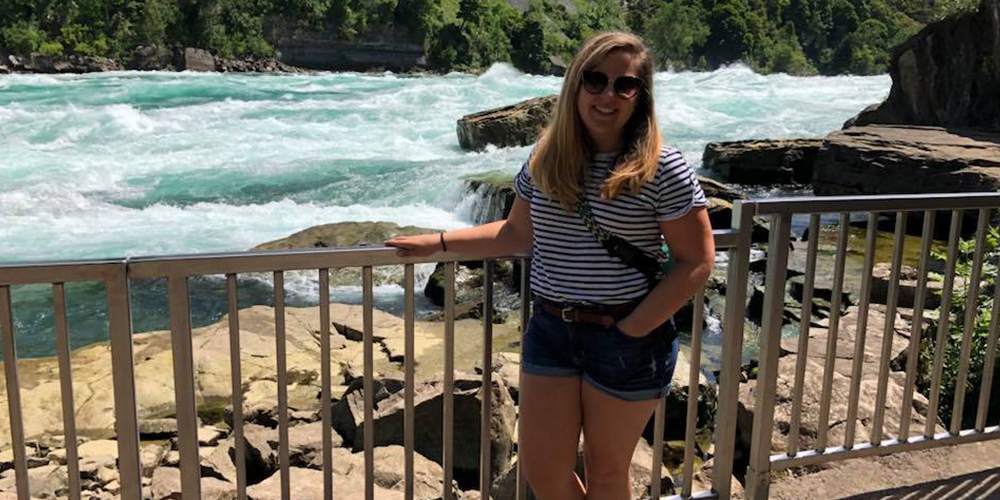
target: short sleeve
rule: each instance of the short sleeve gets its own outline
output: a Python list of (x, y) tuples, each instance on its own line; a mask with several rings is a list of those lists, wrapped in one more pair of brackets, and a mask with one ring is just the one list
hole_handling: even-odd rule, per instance
[(664, 149), (657, 175), (658, 199), (656, 210), (656, 221), (667, 221), (679, 218), (687, 214), (694, 206), (707, 206), (707, 200), (692, 167), (687, 162), (681, 153), (675, 149)]
[(534, 189), (529, 167), (530, 161), (530, 157), (528, 158), (515, 178), (514, 186), (516, 194), (521, 198), (530, 203), (531, 202)]

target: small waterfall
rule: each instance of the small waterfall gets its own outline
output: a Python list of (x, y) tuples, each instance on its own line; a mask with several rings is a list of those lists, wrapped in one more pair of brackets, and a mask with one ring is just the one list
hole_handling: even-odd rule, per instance
[(506, 182), (495, 173), (474, 176), (466, 179), (467, 191), (456, 207), (455, 212), (463, 219), (475, 224), (483, 224), (502, 219), (510, 209), (516, 195), (512, 186), (512, 182)]

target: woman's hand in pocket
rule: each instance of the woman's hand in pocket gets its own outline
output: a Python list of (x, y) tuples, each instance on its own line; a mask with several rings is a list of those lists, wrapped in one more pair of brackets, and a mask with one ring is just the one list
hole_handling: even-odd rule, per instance
[(631, 317), (626, 317), (616, 323), (615, 327), (625, 335), (634, 338), (641, 338), (646, 336), (651, 332), (640, 329), (637, 330), (635, 326), (629, 321)]

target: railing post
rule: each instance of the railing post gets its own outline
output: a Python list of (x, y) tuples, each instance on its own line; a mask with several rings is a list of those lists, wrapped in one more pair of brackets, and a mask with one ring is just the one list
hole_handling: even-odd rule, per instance
[(792, 216), (791, 212), (786, 211), (771, 217), (765, 287), (764, 312), (760, 338), (760, 360), (755, 394), (754, 415), (749, 468), (747, 472), (747, 497), (752, 500), (766, 500), (769, 494), (771, 437), (773, 428), (774, 406), (778, 369), (784, 303), (790, 228)]
[(731, 228), (738, 233), (737, 245), (728, 251), (728, 267), (719, 382), (719, 397), (715, 436), (716, 462), (712, 482), (720, 500), (730, 499), (736, 434), (739, 389), (746, 302), (746, 290), (749, 272), (749, 260), (753, 225), (754, 205), (743, 201), (736, 201), (733, 208)]
[(129, 300), (128, 263), (124, 261), (106, 282), (108, 303), (109, 333), (112, 363), (115, 409), (115, 428), (119, 455), (118, 462), (121, 498), (142, 498), (141, 489), (141, 468), (139, 454), (139, 438), (137, 418), (137, 407), (133, 361), (132, 330)]

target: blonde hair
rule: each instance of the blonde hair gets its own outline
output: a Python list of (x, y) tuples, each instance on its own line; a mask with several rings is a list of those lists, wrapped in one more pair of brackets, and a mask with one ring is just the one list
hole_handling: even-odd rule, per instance
[(661, 138), (655, 118), (652, 93), (654, 66), (652, 54), (639, 37), (625, 32), (608, 32), (592, 36), (583, 43), (567, 70), (554, 114), (547, 127), (541, 132), (529, 165), (532, 178), (539, 188), (569, 211), (573, 211), (583, 192), (583, 175), (585, 167), (595, 152), (578, 111), (578, 95), (583, 71), (591, 69), (601, 62), (611, 52), (621, 50), (637, 58), (640, 73), (636, 76), (643, 80), (645, 88), (635, 97), (638, 101), (631, 116), (622, 131), (623, 146), (617, 165), (602, 185), (601, 193), (602, 199), (613, 199), (624, 189), (632, 193), (638, 193), (642, 185), (652, 179), (657, 171), (661, 145)]

